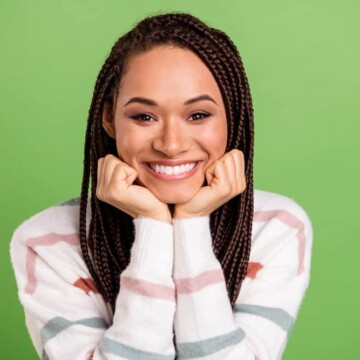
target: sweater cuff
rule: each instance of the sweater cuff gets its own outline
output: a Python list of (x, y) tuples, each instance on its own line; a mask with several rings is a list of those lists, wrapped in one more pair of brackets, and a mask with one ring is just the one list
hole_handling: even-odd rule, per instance
[(173, 266), (173, 226), (168, 223), (150, 218), (144, 217), (139, 217), (132, 220), (135, 227), (135, 238), (131, 250), (131, 256), (130, 263), (124, 272), (127, 276), (134, 272), (144, 278), (153, 279), (155, 275), (157, 279), (171, 278)]
[(199, 274), (204, 271), (213, 269), (219, 265), (213, 251), (210, 227), (210, 215), (205, 216), (195, 217), (190, 218), (173, 219), (174, 233), (174, 278), (180, 278), (199, 275)]

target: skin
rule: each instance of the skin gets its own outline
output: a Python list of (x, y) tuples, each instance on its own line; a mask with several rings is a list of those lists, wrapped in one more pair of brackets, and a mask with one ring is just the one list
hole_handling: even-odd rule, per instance
[[(128, 213), (133, 217), (146, 216), (171, 223), (172, 218), (178, 218), (207, 215), (245, 189), (244, 160), (242, 152), (235, 149), (225, 154), (227, 139), (227, 125), (225, 108), (219, 88), (210, 71), (197, 55), (191, 51), (172, 46), (159, 46), (144, 53), (135, 56), (130, 60), (128, 68), (121, 81), (115, 108), (109, 103), (104, 106), (102, 121), (105, 130), (109, 136), (115, 139), (119, 158), (110, 154), (98, 160), (98, 181), (96, 194), (98, 198)], [(146, 163), (163, 160), (194, 160), (200, 162), (196, 171), (191, 177), (176, 180), (160, 179), (153, 175)], [(129, 100), (138, 97), (149, 99), (156, 103), (152, 105)], [(185, 105), (186, 101), (206, 94), (210, 98), (196, 101)]]

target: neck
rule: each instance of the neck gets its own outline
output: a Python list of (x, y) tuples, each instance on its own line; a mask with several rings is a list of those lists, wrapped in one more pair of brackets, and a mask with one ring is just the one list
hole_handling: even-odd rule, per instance
[(168, 204), (168, 206), (170, 211), (171, 217), (173, 217), (175, 208), (175, 204)]

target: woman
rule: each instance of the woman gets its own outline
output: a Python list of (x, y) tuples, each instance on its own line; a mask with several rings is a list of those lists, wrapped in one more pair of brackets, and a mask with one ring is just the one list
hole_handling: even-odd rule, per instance
[[(43, 211), (21, 225), (14, 234), (11, 246), (12, 259), (28, 328), (37, 351), (44, 359), (276, 359), (280, 358), (309, 281), (312, 234), (311, 224), (304, 210), (292, 200), (280, 195), (253, 189), (252, 171), (253, 149), (253, 111), (248, 83), (237, 49), (225, 33), (209, 27), (189, 14), (171, 13), (145, 18), (115, 43), (97, 78), (89, 114), (85, 145), (84, 174), (80, 201), (70, 201)], [(87, 197), (91, 177), (90, 205)]]

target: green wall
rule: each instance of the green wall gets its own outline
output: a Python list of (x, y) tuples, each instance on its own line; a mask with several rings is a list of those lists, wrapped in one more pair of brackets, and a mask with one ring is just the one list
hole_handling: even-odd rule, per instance
[(360, 354), (359, 333), (360, 305), (358, 270), (360, 243), (355, 237), (359, 232), (359, 130), (358, 98), (359, 94), (359, 2), (354, 0), (334, 1), (317, 0), (234, 1), (90, 1), (0, 0), (0, 144), (1, 148), (0, 267), (1, 288), (0, 359), (37, 359), (26, 329), (9, 258), (9, 242), (13, 231), (23, 220), (49, 206), (78, 195), (80, 190), (85, 125), (94, 82), (101, 65), (115, 40), (144, 16), (165, 11), (180, 10), (192, 13), (211, 25), (227, 32), (237, 45), (244, 61), (254, 100), (256, 131), (254, 174), (256, 188), (281, 193), (294, 199), (306, 209), (313, 223), (314, 239), (311, 283), (285, 352), (284, 360), (357, 358)]

